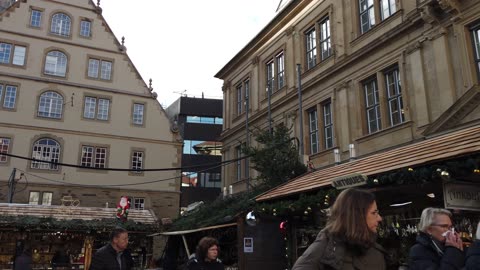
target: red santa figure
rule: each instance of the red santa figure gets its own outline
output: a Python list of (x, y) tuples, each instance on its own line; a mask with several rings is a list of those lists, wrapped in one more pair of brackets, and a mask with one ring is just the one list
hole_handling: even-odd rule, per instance
[(128, 214), (131, 202), (129, 198), (126, 196), (122, 196), (118, 204), (117, 205), (117, 212), (116, 214), (117, 218), (124, 222), (127, 221)]

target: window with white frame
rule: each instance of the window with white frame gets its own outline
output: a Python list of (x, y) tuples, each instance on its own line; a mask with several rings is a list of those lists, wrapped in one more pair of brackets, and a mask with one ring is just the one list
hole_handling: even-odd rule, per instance
[(404, 122), (405, 120), (402, 95), (401, 90), (401, 86), (400, 75), (398, 67), (394, 68), (384, 72), (388, 103), (389, 114), (390, 124), (392, 126), (397, 125)]
[(69, 37), (70, 36), (71, 28), (71, 19), (67, 14), (61, 13), (57, 13), (52, 16), (52, 18), (50, 32), (50, 33), (61, 36), (65, 37)]
[(316, 64), (316, 57), (317, 53), (316, 42), (317, 42), (316, 37), (316, 31), (314, 27), (313, 27), (305, 33), (306, 53), (306, 63), (307, 69), (309, 69), (313, 68)]
[(104, 121), (108, 120), (109, 116), (110, 99), (109, 101), (109, 99), (93, 97), (87, 96), (86, 98), (85, 96), (84, 107), (84, 112), (83, 114), (84, 118), (89, 119), (95, 119)]
[(328, 149), (333, 147), (333, 126), (331, 102), (329, 101), (322, 104), (323, 114), (323, 127), (324, 145), (325, 149)]
[(273, 59), (266, 63), (266, 83), (267, 95), (271, 95), (275, 90), (275, 83), (274, 85), (275, 77), (275, 65)]
[(86, 19), (82, 19), (80, 23), (80, 36), (85, 37), (91, 37), (91, 21)]
[(30, 191), (29, 196), (29, 204), (32, 205), (39, 205), (40, 199), (40, 192), (36, 191)]
[(1, 108), (9, 110), (14, 109), (16, 104), (17, 90), (17, 86), (6, 84), (1, 84), (0, 82), (0, 96)]
[(37, 27), (37, 28), (41, 27), (41, 23), (42, 17), (43, 12), (39, 10), (33, 9), (31, 10), (30, 19), (30, 26), (33, 27)]
[(110, 61), (99, 59), (93, 58), (89, 58), (88, 70), (87, 74), (89, 78), (92, 78), (104, 80), (111, 80), (112, 72), (112, 61)]
[(397, 0), (380, 0), (380, 9), (381, 19), (382, 21), (386, 19), (396, 12), (396, 5), (395, 1)]
[(53, 194), (52, 192), (42, 192), (42, 205), (50, 205), (52, 204)]
[(84, 167), (97, 168), (104, 168), (106, 167), (107, 157), (107, 147), (101, 147), (84, 145), (82, 146), (81, 155), (81, 163), (80, 165)]
[(276, 56), (277, 77), (277, 89), (280, 89), (284, 87), (285, 85), (285, 57), (283, 51), (281, 53)]
[(320, 38), (320, 53), (321, 59), (322, 61), (329, 57), (332, 53), (331, 38), (330, 22), (329, 17), (325, 17), (319, 22)]
[(140, 103), (134, 103), (133, 108), (133, 124), (136, 125), (143, 125), (144, 123), (144, 115), (145, 105)]
[(246, 111), (249, 106), (249, 103), (247, 107), (247, 102), (250, 102), (249, 96), (250, 92), (250, 81), (251, 80), (247, 79), (243, 81), (244, 89), (244, 97), (245, 103), (244, 101), (245, 111)]
[(11, 142), (11, 139), (9, 138), (4, 137), (0, 137), (0, 159), (0, 163), (6, 163), (8, 160), (8, 156), (4, 155), (1, 155), (3, 153), (8, 153), (9, 151), (10, 146)]
[(57, 51), (51, 51), (46, 55), (44, 71), (44, 74), (55, 76), (64, 77), (66, 76), (67, 66), (67, 57), (63, 52)]
[(50, 170), (58, 170), (59, 165), (54, 163), (58, 163), (60, 159), (60, 152), (61, 148), (59, 143), (53, 139), (47, 138), (43, 138), (36, 141), (33, 146), (32, 154), (32, 158), (36, 160), (31, 162), (31, 169)]
[(475, 25), (471, 28), (473, 48), (474, 54), (474, 59), (476, 67), (477, 73), (477, 80), (480, 80), (480, 23), (476, 25)]
[(310, 148), (310, 154), (313, 154), (318, 153), (319, 149), (318, 140), (318, 123), (317, 110), (313, 109), (309, 111), (308, 110), (309, 128)]
[(373, 133), (379, 131), (381, 128), (381, 120), (380, 103), (377, 82), (376, 78), (373, 78), (363, 82), (363, 87), (365, 96), (366, 114), (368, 130), (368, 133)]
[[(134, 151), (132, 152), (131, 163), (131, 169), (135, 170), (139, 170), (143, 169), (143, 164), (144, 152), (142, 151)], [(134, 173), (142, 173), (142, 171), (134, 171)]]
[(25, 64), (26, 48), (25, 46), (9, 43), (4, 42), (0, 42), (0, 64), (11, 64), (17, 66), (24, 66)]
[(64, 100), (62, 96), (56, 92), (52, 91), (48, 91), (41, 94), (39, 101), (39, 103), (37, 115), (40, 117), (52, 118), (61, 119), (62, 117)]
[(244, 111), (243, 101), (243, 97), (242, 84), (238, 84), (236, 88), (236, 99), (237, 115), (241, 115)]
[(375, 24), (375, 17), (374, 0), (359, 0), (360, 23), (360, 28), (362, 34), (366, 32), (372, 28)]
[(135, 197), (134, 200), (134, 209), (139, 210), (144, 210), (145, 208), (145, 198), (141, 198)]

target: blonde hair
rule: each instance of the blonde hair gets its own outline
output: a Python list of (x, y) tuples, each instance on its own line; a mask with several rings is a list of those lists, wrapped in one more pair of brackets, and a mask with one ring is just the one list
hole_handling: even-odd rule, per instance
[(452, 216), (452, 215), (450, 211), (445, 209), (439, 208), (435, 208), (429, 207), (431, 208), (425, 208), (422, 212), (419, 224), (418, 226), (420, 231), (425, 232), (426, 234), (428, 227), (429, 227), (434, 224), (434, 220), (436, 215), (447, 215), (451, 220)]

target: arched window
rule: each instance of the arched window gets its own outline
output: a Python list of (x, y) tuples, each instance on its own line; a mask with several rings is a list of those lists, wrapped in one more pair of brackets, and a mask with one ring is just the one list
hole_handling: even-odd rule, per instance
[(67, 15), (63, 13), (57, 13), (52, 16), (51, 27), (51, 33), (62, 36), (66, 36), (66, 37), (70, 36), (71, 26), (71, 18)]
[(40, 97), (39, 102), (38, 111), (37, 115), (41, 117), (53, 118), (57, 118), (58, 119), (62, 118), (63, 106), (63, 97), (59, 94), (57, 92), (49, 91), (48, 92), (44, 92)]
[[(47, 138), (43, 138), (36, 141), (33, 146), (32, 158), (39, 160), (58, 163), (60, 158), (60, 144), (56, 141), (52, 139)], [(50, 170), (58, 170), (59, 165), (55, 164), (38, 161), (31, 161), (31, 168), (35, 169)]]
[(45, 64), (45, 68), (44, 73), (48, 75), (50, 75), (64, 77), (66, 76), (67, 64), (67, 58), (65, 54), (59, 51), (51, 51), (46, 55)]

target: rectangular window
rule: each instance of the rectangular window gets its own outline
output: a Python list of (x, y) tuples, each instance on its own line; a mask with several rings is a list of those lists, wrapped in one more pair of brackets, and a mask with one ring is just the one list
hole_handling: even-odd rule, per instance
[(362, 34), (366, 32), (372, 28), (375, 24), (375, 15), (374, 4), (374, 0), (359, 0), (360, 23), (361, 32)]
[(139, 210), (144, 210), (145, 202), (145, 198), (134, 198), (134, 209)]
[(109, 114), (110, 101), (109, 99), (105, 99), (93, 97), (85, 97), (84, 108), (84, 118), (91, 119), (104, 120), (102, 121), (108, 120)]
[(220, 125), (223, 124), (223, 119), (218, 117), (209, 117), (201, 116), (203, 117), (197, 116), (187, 116), (186, 118), (186, 122), (189, 123), (193, 123), (212, 124), (216, 124)]
[(29, 204), (32, 205), (38, 205), (40, 201), (40, 192), (35, 191), (31, 191), (29, 194)]
[(285, 86), (285, 57), (283, 52), (276, 56), (277, 72), (277, 86), (279, 90)]
[(368, 133), (373, 133), (379, 131), (381, 128), (381, 117), (379, 100), (379, 96), (376, 78), (370, 80), (363, 83), (364, 93), (365, 93), (366, 111), (368, 129)]
[(144, 121), (144, 104), (135, 103), (133, 107), (133, 124), (136, 125), (143, 125)]
[(328, 149), (333, 147), (333, 124), (332, 117), (331, 102), (327, 102), (322, 105), (323, 109), (323, 119), (324, 139), (324, 143), (325, 149)]
[(42, 205), (51, 205), (52, 203), (53, 193), (51, 192), (43, 192), (42, 195)]
[(316, 32), (315, 28), (312, 28), (305, 33), (306, 43), (306, 57), (307, 69), (309, 69), (313, 68), (316, 64), (316, 57), (317, 53), (316, 48), (316, 41), (317, 43), (316, 36)]
[(90, 78), (92, 78), (104, 80), (111, 80), (112, 68), (112, 62), (93, 58), (89, 58), (87, 76)]
[(217, 155), (217, 156), (221, 155), (221, 149), (222, 145), (221, 142), (210, 141), (188, 140), (184, 140), (183, 153), (183, 154), (196, 155)]
[(472, 37), (474, 53), (474, 60), (476, 65), (478, 80), (480, 80), (480, 25), (476, 25), (476, 26), (472, 28)]
[(317, 110), (315, 109), (308, 112), (309, 126), (310, 149), (310, 154), (313, 154), (318, 153), (319, 149), (318, 140), (318, 125)]
[(397, 125), (404, 122), (405, 120), (401, 90), (400, 76), (398, 68), (395, 68), (391, 70), (384, 73), (385, 78), (386, 88), (387, 93), (388, 103), (390, 122), (391, 126)]
[(237, 146), (235, 149), (235, 158), (237, 159), (236, 164), (236, 180), (238, 181), (242, 180), (242, 160), (240, 159), (242, 156), (241, 146)]
[(380, 7), (381, 19), (382, 21), (386, 19), (396, 12), (396, 7), (395, 0), (380, 0)]
[(330, 56), (332, 52), (331, 43), (330, 22), (328, 17), (326, 17), (319, 23), (320, 33), (320, 37), (321, 59), (322, 61), (329, 57)]
[(16, 102), (17, 88), (16, 86), (8, 85), (1, 85), (0, 83), (0, 101), (4, 101), (2, 103), (2, 107), (6, 109), (14, 109), (15, 107)]
[(37, 28), (41, 26), (42, 12), (38, 10), (33, 9), (31, 10), (30, 25), (32, 27), (37, 27)]
[(0, 137), (0, 158), (0, 163), (6, 163), (8, 160), (8, 156), (2, 155), (1, 154), (2, 153), (8, 153), (9, 151), (10, 144), (11, 142), (10, 138)]
[(90, 37), (91, 35), (91, 22), (88, 20), (83, 20), (81, 21), (80, 30), (80, 35), (84, 37)]
[(7, 64), (12, 64), (18, 66), (24, 66), (25, 64), (26, 47), (25, 46), (15, 45), (7, 43), (4, 43), (0, 42), (0, 63)]
[(242, 84), (238, 85), (236, 89), (237, 95), (236, 101), (237, 105), (237, 115), (241, 115), (243, 111), (243, 96), (242, 85), (240, 85)]
[(82, 147), (81, 166), (87, 167), (98, 168), (104, 168), (106, 167), (107, 155), (107, 148), (105, 147), (83, 146)]
[[(133, 151), (132, 155), (131, 164), (131, 169), (135, 170), (139, 170), (143, 169), (143, 162), (144, 152), (142, 151)], [(136, 171), (133, 173), (143, 173), (140, 171)]]
[(249, 101), (249, 99), (250, 90), (249, 89), (249, 80), (245, 80), (244, 83), (244, 90), (245, 110), (246, 112), (249, 106), (250, 105), (246, 103), (251, 101)]
[(266, 82), (267, 94), (271, 94), (270, 95), (275, 91), (274, 86), (275, 74), (274, 61), (272, 60), (266, 64)]

